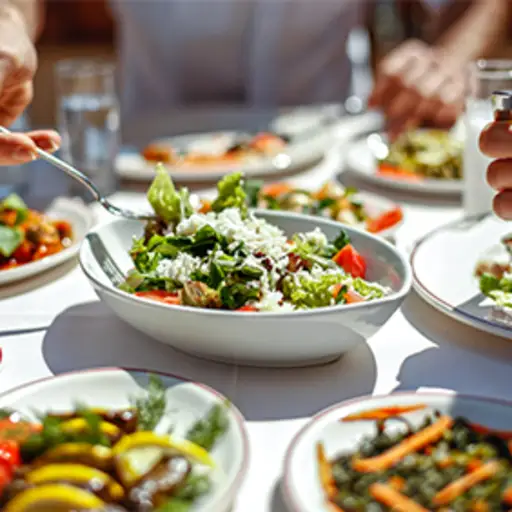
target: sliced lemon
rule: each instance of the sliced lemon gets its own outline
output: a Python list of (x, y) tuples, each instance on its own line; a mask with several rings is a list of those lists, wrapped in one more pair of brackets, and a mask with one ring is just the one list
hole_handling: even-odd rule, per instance
[(23, 491), (12, 499), (4, 508), (4, 512), (68, 512), (74, 510), (92, 510), (96, 509), (100, 510), (105, 506), (105, 502), (100, 499), (92, 493), (82, 489), (62, 484), (50, 484), (36, 487)]
[[(64, 432), (69, 433), (77, 433), (86, 432), (90, 428), (88, 423), (84, 418), (78, 417), (80, 418), (75, 418), (62, 423), (61, 428)], [(114, 439), (119, 438), (122, 434), (121, 430), (115, 425), (111, 423), (105, 421), (101, 421), (99, 427), (102, 433), (109, 437), (110, 439)]]
[(27, 473), (26, 478), (27, 482), (37, 485), (62, 482), (83, 486), (91, 482), (97, 482), (106, 490), (111, 501), (120, 501), (124, 496), (124, 490), (114, 479), (107, 474), (97, 469), (88, 467), (81, 464), (50, 464), (33, 470)]
[(31, 464), (36, 467), (51, 463), (60, 463), (71, 462), (83, 464), (102, 470), (108, 470), (112, 467), (113, 461), (113, 454), (110, 448), (98, 445), (94, 446), (86, 443), (64, 443), (48, 450)]
[(214, 462), (208, 452), (201, 447), (187, 440), (177, 440), (168, 435), (159, 435), (152, 432), (139, 432), (125, 436), (114, 446), (113, 451), (116, 466), (119, 477), (124, 484), (130, 486), (149, 472), (161, 461), (164, 456), (177, 453), (204, 465), (214, 467)]

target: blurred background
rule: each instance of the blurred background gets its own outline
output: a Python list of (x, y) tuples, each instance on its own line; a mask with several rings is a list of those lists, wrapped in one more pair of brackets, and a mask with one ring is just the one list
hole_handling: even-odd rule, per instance
[[(31, 123), (35, 126), (53, 125), (55, 121), (56, 104), (55, 106), (54, 65), (59, 60), (71, 57), (102, 57), (114, 59), (115, 29), (107, 0), (47, 0), (47, 11), (45, 28), (38, 44), (40, 63), (35, 82), (36, 95), (29, 113)], [(450, 10), (449, 14), (440, 12), (430, 25), (425, 24), (421, 11), (422, 5), (417, 2), (404, 2), (399, 8), (393, 0), (375, 0), (366, 20), (365, 25), (354, 31), (347, 50), (354, 65), (352, 84), (353, 93), (359, 97), (365, 97), (371, 88), (371, 68), (376, 65), (380, 58), (405, 39), (413, 37), (419, 38), (427, 42), (446, 29), (465, 7), (465, 3), (455, 1), (455, 7)], [(496, 53), (486, 57), (512, 57), (512, 23), (509, 23), (508, 41)], [(397, 13), (400, 8), (403, 12)]]

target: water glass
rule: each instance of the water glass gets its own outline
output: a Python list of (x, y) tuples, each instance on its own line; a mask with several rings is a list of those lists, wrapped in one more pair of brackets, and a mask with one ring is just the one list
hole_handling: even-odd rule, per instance
[[(29, 186), (29, 180), (31, 179), (29, 165), (31, 164), (27, 164), (23, 165), (17, 165), (0, 167), (0, 199), (7, 196), (12, 193), (15, 193), (22, 196), (28, 192)], [(24, 114), (19, 118), (9, 127), (11, 131), (22, 132), (28, 130), (26, 115)]]
[[(115, 75), (115, 67), (111, 63), (87, 59), (59, 61), (56, 65), (56, 79), (58, 110), (58, 128), (63, 138), (62, 147), (62, 156), (94, 181), (105, 196), (116, 191), (117, 183), (114, 166), (119, 147), (119, 102), (116, 94)], [(70, 186), (70, 194), (86, 198), (90, 197), (88, 192), (78, 183), (72, 182)]]
[(478, 144), (480, 133), (487, 124), (493, 120), (493, 110), (491, 98), (493, 91), (501, 89), (512, 89), (512, 60), (480, 60), (471, 64), (468, 75), (468, 83), (465, 113), (465, 128), (466, 134), (463, 157), (463, 177), (464, 181), (463, 206), (466, 215), (477, 215), (492, 211), (492, 203), (495, 192), (486, 182), (486, 170), (491, 160), (480, 152)]

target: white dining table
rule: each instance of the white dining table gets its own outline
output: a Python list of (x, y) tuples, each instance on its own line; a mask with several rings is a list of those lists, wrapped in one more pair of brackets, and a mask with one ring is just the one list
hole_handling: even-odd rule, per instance
[[(75, 261), (28, 281), (0, 290), (0, 346), (3, 351), (3, 362), (0, 368), (0, 392), (39, 378), (99, 366), (115, 366), (163, 371), (206, 383), (230, 398), (245, 416), (250, 440), (250, 460), (247, 474), (240, 490), (233, 512), (283, 512), (287, 510), (281, 496), (280, 485), (286, 450), (297, 433), (314, 414), (333, 404), (356, 396), (387, 393), (397, 390), (443, 389), (466, 394), (511, 399), (512, 343), (460, 324), (425, 304), (413, 290), (402, 306), (373, 338), (344, 355), (339, 361), (323, 366), (298, 369), (269, 369), (232, 366), (191, 357), (150, 339), (119, 320), (98, 299)], [(405, 221), (396, 238), (396, 245), (408, 253), (416, 240), (431, 230), (462, 215), (458, 201), (435, 201), (430, 198), (394, 196), (404, 207)], [(343, 167), (343, 146), (340, 140), (317, 167), (296, 178), (298, 184), (316, 183), (339, 174)], [(119, 191), (111, 199), (121, 206), (140, 208), (146, 203), (143, 194)], [(109, 215), (96, 206), (97, 222), (108, 222)], [(351, 181), (349, 174), (341, 173), (341, 181)]]

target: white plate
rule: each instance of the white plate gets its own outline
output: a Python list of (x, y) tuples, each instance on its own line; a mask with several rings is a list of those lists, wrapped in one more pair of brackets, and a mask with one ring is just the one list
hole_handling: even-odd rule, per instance
[(74, 236), (72, 245), (60, 252), (42, 259), (12, 268), (13, 269), (0, 270), (0, 285), (4, 285), (28, 278), (57, 266), (72, 258), (78, 253), (80, 245), (89, 229), (94, 225), (94, 217), (91, 210), (79, 199), (58, 198), (49, 206), (46, 212), (50, 217), (67, 221), (71, 224)]
[(367, 142), (370, 135), (362, 139), (355, 141), (347, 146), (346, 161), (347, 167), (353, 172), (361, 178), (376, 185), (407, 191), (413, 191), (436, 195), (452, 195), (462, 193), (463, 185), (462, 180), (425, 179), (420, 181), (410, 181), (380, 176), (377, 173), (377, 161), (371, 149), (371, 143)]
[[(262, 157), (249, 161), (207, 166), (167, 166), (169, 172), (174, 180), (180, 182), (212, 182), (217, 181), (227, 174), (237, 171), (243, 172), (247, 178), (261, 176), (273, 176), (314, 165), (322, 159), (331, 139), (331, 131), (325, 130), (302, 142), (289, 144), (284, 150), (274, 157)], [(133, 152), (126, 152), (119, 155), (116, 160), (116, 171), (123, 178), (134, 180), (148, 181), (154, 178), (154, 164), (147, 162), (140, 154)], [(236, 132), (211, 132), (207, 133), (186, 135), (159, 140), (154, 142), (162, 142), (178, 147), (183, 147), (195, 141), (220, 135), (230, 135)]]
[(168, 305), (143, 299), (124, 292), (115, 287), (103, 270), (100, 262), (105, 258), (92, 249), (90, 239), (95, 246), (100, 242), (124, 276), (134, 266), (128, 254), (134, 236), (140, 237), (144, 226), (137, 221), (119, 220), (94, 228), (82, 245), (80, 253), (80, 265), (101, 299), (122, 319), (140, 331), (157, 340), (196, 356), (233, 363), (257, 366), (306, 366), (334, 360), (378, 331), (401, 304), (411, 285), (410, 269), (405, 257), (393, 246), (380, 238), (330, 220), (284, 212), (259, 210), (257, 215), (280, 227), (288, 236), (298, 232), (307, 232), (319, 227), (331, 241), (344, 229), (367, 262), (367, 278), (390, 287), (393, 291), (388, 297), (368, 302), (284, 313), (261, 312), (249, 313)]
[[(78, 372), (69, 373), (32, 382), (0, 395), (0, 408), (11, 408), (21, 412), (34, 419), (34, 412), (65, 412), (73, 409), (78, 402), (87, 406), (95, 406), (114, 409), (120, 409), (130, 406), (130, 398), (141, 394), (147, 385), (149, 373), (155, 373), (160, 377), (166, 389), (167, 410), (161, 424), (162, 428), (174, 426), (175, 435), (182, 436), (199, 419), (205, 416), (213, 405), (224, 403), (225, 398), (212, 389), (202, 384), (191, 382), (176, 376), (152, 372), (114, 368), (102, 368)], [(192, 510), (196, 512), (225, 512), (230, 509), (247, 469), (249, 453), (248, 440), (243, 418), (235, 407), (231, 406), (228, 411), (229, 428), (211, 453), (218, 466), (218, 471), (212, 475), (212, 490)]]
[(411, 255), (411, 261), (415, 288), (424, 299), (438, 310), (457, 320), (486, 332), (512, 339), (512, 318), (495, 307), (490, 299), (486, 299), (479, 291), (478, 281), (473, 274), (477, 263), (488, 251), (499, 243), (502, 236), (510, 232), (510, 224), (490, 215), (486, 217), (469, 217), (454, 222), (435, 230), (420, 240), (416, 245)]
[(339, 420), (348, 415), (383, 407), (422, 404), (426, 405), (428, 409), (406, 414), (413, 424), (419, 426), (426, 413), (436, 411), (453, 416), (463, 416), (474, 422), (499, 430), (510, 430), (512, 423), (512, 404), (504, 401), (444, 393), (418, 393), (406, 392), (384, 396), (364, 397), (340, 403), (319, 413), (300, 431), (291, 444), (286, 455), (282, 488), (284, 498), (291, 512), (329, 512), (319, 480), (316, 453), (316, 446), (319, 441), (323, 443), (329, 459), (341, 453), (354, 451), (361, 438), (375, 434), (375, 423), (367, 421), (363, 422), (340, 422)]

